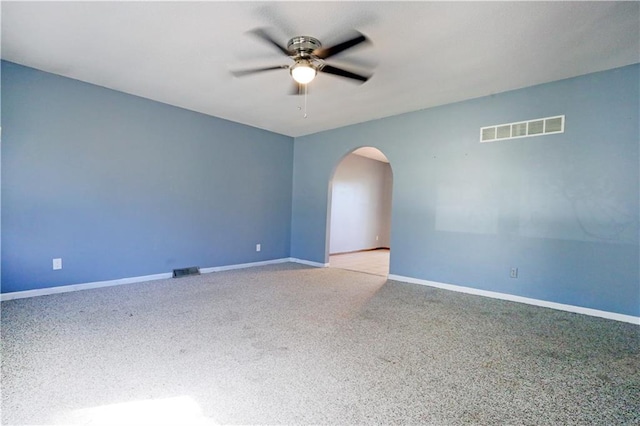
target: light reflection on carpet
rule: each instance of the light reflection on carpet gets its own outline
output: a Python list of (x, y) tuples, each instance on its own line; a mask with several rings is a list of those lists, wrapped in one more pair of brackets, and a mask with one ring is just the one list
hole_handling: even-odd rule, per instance
[(74, 410), (67, 414), (64, 414), (54, 422), (61, 422), (75, 424), (106, 425), (121, 425), (125, 424), (138, 425), (190, 425), (197, 426), (204, 425), (209, 426), (218, 425), (218, 423), (205, 417), (199, 404), (192, 398), (188, 396), (132, 401)]

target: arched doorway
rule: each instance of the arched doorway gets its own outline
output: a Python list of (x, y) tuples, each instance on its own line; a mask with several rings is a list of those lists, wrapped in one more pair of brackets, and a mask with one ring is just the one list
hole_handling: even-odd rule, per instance
[(379, 149), (371, 147), (361, 147), (343, 157), (336, 167), (331, 180), (329, 190), (327, 241), (327, 256), (330, 267), (353, 270), (378, 275), (387, 276), (389, 272), (391, 232), (391, 209), (393, 178), (391, 167), (388, 159)]

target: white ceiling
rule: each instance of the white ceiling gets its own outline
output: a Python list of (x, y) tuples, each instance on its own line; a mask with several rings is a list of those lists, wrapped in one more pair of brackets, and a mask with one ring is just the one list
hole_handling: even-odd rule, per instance
[[(193, 2), (2, 2), (2, 59), (98, 85), (291, 136), (298, 136), (392, 115), (640, 62), (640, 2)], [(283, 45), (293, 35), (309, 35), (319, 38), (325, 46), (341, 41), (355, 28), (367, 36), (372, 42), (331, 58), (326, 62), (356, 71), (374, 69), (374, 76), (363, 85), (322, 73), (310, 86), (307, 101), (308, 117), (303, 119), (304, 96), (290, 96), (292, 82), (286, 69), (238, 78), (231, 75), (230, 70), (291, 63), (288, 59), (271, 46), (245, 33), (260, 27), (271, 28)]]

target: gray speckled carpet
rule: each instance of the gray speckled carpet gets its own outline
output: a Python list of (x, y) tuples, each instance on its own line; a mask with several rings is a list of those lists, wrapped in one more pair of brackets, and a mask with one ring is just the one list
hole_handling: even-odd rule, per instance
[(2, 302), (2, 424), (389, 424), (600, 424), (640, 424), (640, 327), (629, 324), (392, 281), (377, 276), (335, 269), (315, 269), (289, 263), (277, 265)]

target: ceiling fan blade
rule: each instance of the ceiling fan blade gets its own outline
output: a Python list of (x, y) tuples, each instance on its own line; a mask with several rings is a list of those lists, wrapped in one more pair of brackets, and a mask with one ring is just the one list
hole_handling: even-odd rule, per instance
[(257, 68), (253, 69), (243, 70), (232, 71), (232, 74), (237, 77), (240, 77), (266, 71), (281, 69), (287, 69), (290, 67), (286, 65), (279, 65), (281, 66), (276, 66)]
[(330, 47), (316, 49), (313, 53), (315, 56), (321, 59), (325, 59), (337, 54), (345, 50), (364, 42), (368, 40), (364, 35), (358, 32), (356, 37), (350, 39)]
[(318, 68), (318, 71), (343, 77), (357, 80), (365, 82), (371, 77), (357, 74), (340, 68), (335, 67), (330, 65), (325, 64)]
[(259, 38), (275, 47), (287, 56), (291, 56), (295, 53), (290, 51), (280, 44), (263, 29), (259, 28), (249, 31), (249, 33)]

